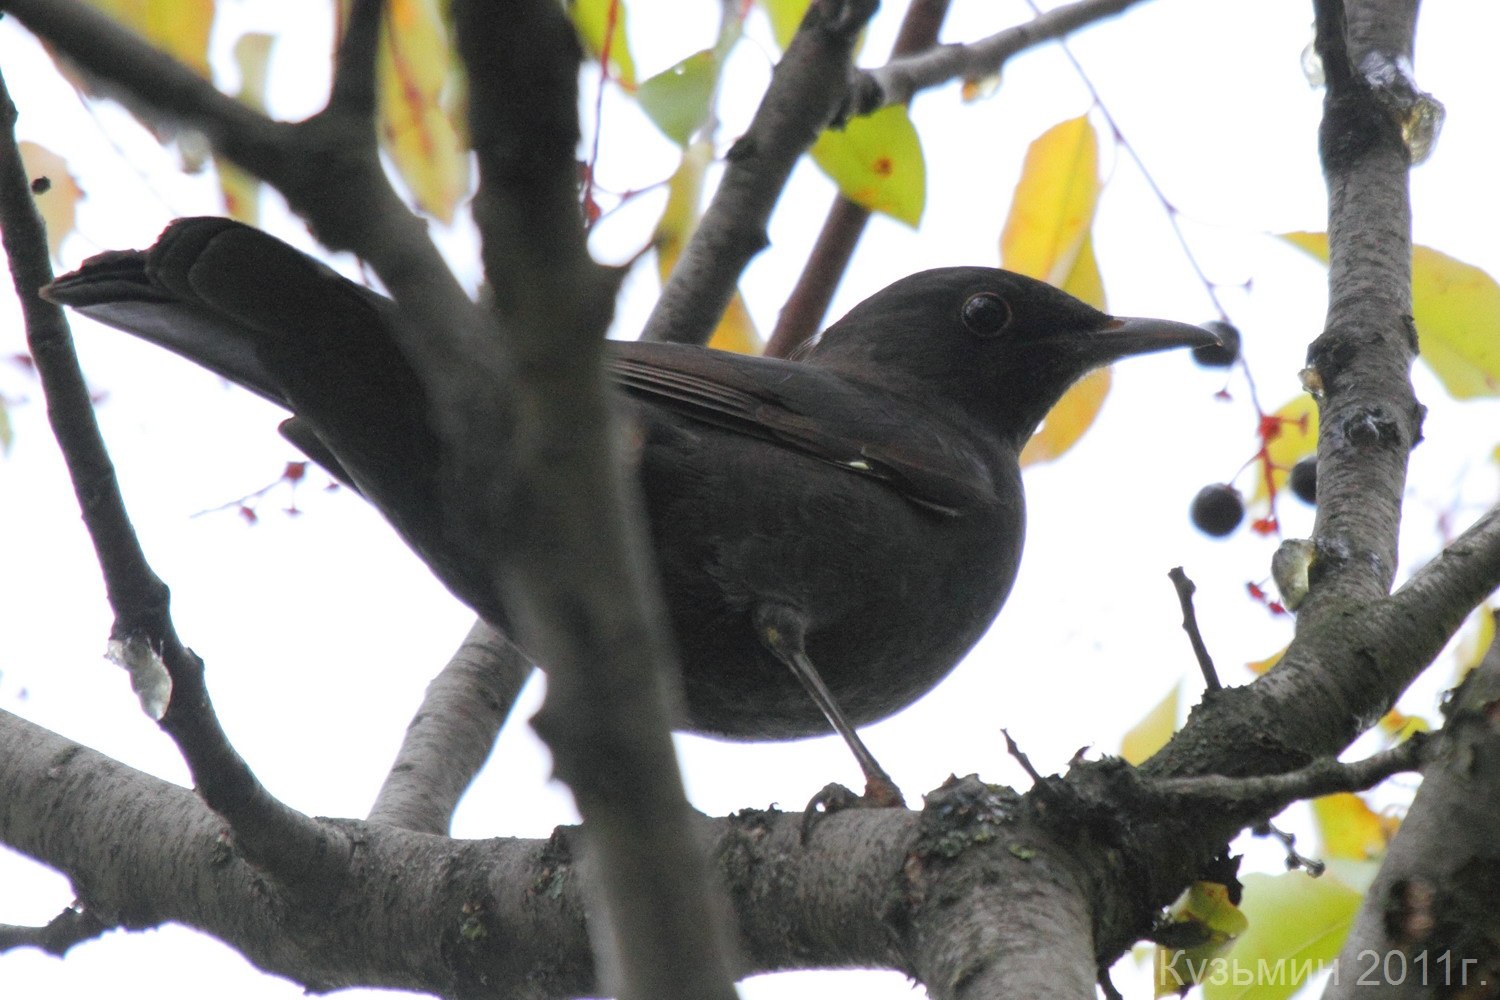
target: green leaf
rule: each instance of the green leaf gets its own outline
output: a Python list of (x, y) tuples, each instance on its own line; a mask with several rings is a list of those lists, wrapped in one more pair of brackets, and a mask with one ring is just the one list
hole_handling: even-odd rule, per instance
[(852, 201), (874, 212), (880, 212), (914, 227), (919, 224), (925, 201), (925, 165), (919, 139), (905, 107), (892, 105), (867, 116), (852, 119), (842, 131), (825, 130), (810, 151), (815, 162), (838, 186), (841, 193)]
[(803, 19), (810, 4), (810, 0), (760, 0), (770, 20), (775, 40), (778, 46), (784, 51), (787, 47)]
[[(1500, 286), (1487, 272), (1428, 247), (1413, 246), (1412, 265), (1412, 309), (1420, 346), (1420, 356), (1455, 399), (1500, 396), (1500, 339), (1493, 334), (1500, 325)], [(1328, 258), (1326, 233), (1284, 233), (1282, 238), (1326, 263)]]
[(623, 0), (573, 0), (569, 6), (569, 13), (582, 42), (590, 54), (597, 60), (604, 58), (607, 38), (607, 62), (612, 76), (626, 89), (634, 89), (636, 85), (635, 67), (626, 36), (626, 9)]
[(1248, 929), (1237, 937), (1223, 960), (1224, 964), (1205, 977), (1204, 1000), (1283, 1000), (1294, 993), (1306, 979), (1338, 954), (1361, 902), (1361, 895), (1329, 874), (1315, 880), (1300, 870), (1280, 875), (1251, 874), (1243, 879), (1244, 893), (1240, 908), (1248, 920)]
[(692, 55), (641, 83), (636, 96), (643, 110), (665, 135), (685, 148), (707, 117), (719, 73), (719, 60), (714, 50), (705, 49)]

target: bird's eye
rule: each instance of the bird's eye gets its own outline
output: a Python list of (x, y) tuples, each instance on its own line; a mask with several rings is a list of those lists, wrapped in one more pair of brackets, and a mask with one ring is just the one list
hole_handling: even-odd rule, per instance
[(968, 297), (962, 308), (962, 317), (967, 328), (975, 335), (981, 337), (991, 337), (1001, 332), (1010, 323), (1012, 316), (1009, 304), (1000, 296), (992, 292), (981, 292)]

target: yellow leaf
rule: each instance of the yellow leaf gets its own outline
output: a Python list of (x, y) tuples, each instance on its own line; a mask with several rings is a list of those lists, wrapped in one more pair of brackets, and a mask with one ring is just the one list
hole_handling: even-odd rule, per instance
[[(276, 37), (263, 33), (247, 33), (237, 40), (233, 52), (240, 73), (241, 85), (236, 99), (257, 110), (264, 111), (269, 61)], [(261, 185), (258, 179), (224, 158), (216, 156), (215, 163), (227, 213), (231, 217), (251, 225), (258, 224)]]
[(1001, 238), (1001, 266), (1061, 287), (1071, 274), (1091, 228), (1099, 192), (1097, 136), (1086, 115), (1053, 126), (1030, 145)]
[(740, 293), (736, 291), (708, 343), (708, 347), (738, 353), (756, 355), (762, 352), (764, 345), (750, 317)]
[(919, 139), (905, 106), (891, 105), (869, 115), (851, 119), (842, 130), (824, 130), (809, 152), (813, 160), (837, 185), (845, 197), (867, 209), (885, 214), (915, 227), (920, 221), (925, 199), (925, 164)]
[[(1500, 286), (1487, 272), (1431, 248), (1417, 245), (1412, 250), (1412, 311), (1418, 333), (1421, 358), (1456, 400), (1500, 395), (1500, 341), (1493, 332), (1500, 327)], [(1326, 233), (1285, 233), (1282, 238), (1326, 263), (1328, 256)]]
[(1102, 281), (1094, 251), (1091, 233), (1086, 233), (1083, 242), (1078, 251), (1072, 268), (1059, 287), (1085, 302), (1103, 311), (1107, 311), (1105, 294)]
[(437, 0), (392, 0), (388, 5), (377, 65), (380, 91), (380, 134), (383, 146), (422, 210), (448, 225), (469, 188), (469, 161), (464, 141), (449, 114), (445, 96), (452, 83), (455, 72), (448, 25)]
[(1458, 671), (1456, 680), (1460, 680), (1478, 665), (1494, 643), (1496, 630), (1495, 609), (1488, 601), (1479, 606), (1470, 616), (1470, 624), (1464, 631), (1457, 650)]
[(1180, 686), (1174, 685), (1167, 695), (1124, 735), (1121, 745), (1121, 756), (1133, 765), (1139, 765), (1152, 756), (1167, 743), (1176, 729), (1180, 697)]
[(628, 90), (636, 88), (636, 71), (628, 43), (626, 28), (626, 9), (623, 0), (574, 0), (569, 5), (569, 12), (582, 42), (595, 61), (604, 60), (607, 46), (607, 59), (611, 77)]
[[(1091, 229), (1099, 191), (1097, 137), (1086, 115), (1055, 125), (1030, 145), (1001, 238), (1001, 266), (1053, 284), (1101, 309), (1105, 306), (1103, 288), (1092, 246)], [(1023, 450), (1022, 467), (1058, 458), (1076, 443), (1096, 419), (1111, 383), (1108, 369), (1095, 370), (1067, 391)]]
[(1205, 978), (1204, 1000), (1283, 1000), (1337, 955), (1361, 903), (1362, 895), (1328, 874), (1315, 879), (1300, 870), (1279, 875), (1252, 874), (1244, 877), (1241, 910), (1249, 925)]
[[(1318, 414), (1316, 401), (1309, 395), (1303, 393), (1269, 415), (1265, 425), (1267, 455), (1272, 467), (1270, 473), (1278, 490), (1284, 488), (1292, 466), (1301, 459), (1315, 453), (1318, 430)], [(1266, 500), (1268, 495), (1264, 476), (1259, 474), (1256, 480), (1251, 502)]]
[(1387, 843), (1394, 830), (1392, 822), (1373, 811), (1359, 796), (1348, 793), (1340, 793), (1313, 799), (1312, 805), (1321, 840), (1323, 854), (1330, 858), (1354, 860), (1370, 860), (1384, 855)]
[(1248, 669), (1257, 676), (1262, 675), (1277, 665), (1283, 657), (1286, 651), (1286, 646), (1264, 659), (1247, 663)]
[(1408, 715), (1393, 708), (1384, 715), (1378, 725), (1383, 733), (1397, 742), (1403, 741), (1416, 733), (1425, 733), (1431, 731), (1431, 724), (1422, 716)]
[(210, 75), (207, 48), (215, 12), (215, 0), (87, 0), (92, 6), (123, 24), (190, 67), (207, 79)]
[(1057, 458), (1075, 444), (1096, 418), (1111, 385), (1111, 373), (1108, 367), (1091, 372), (1069, 389), (1047, 415), (1042, 425), (1026, 444), (1020, 457), (1020, 463), (1023, 468)]
[[(688, 147), (677, 170), (668, 182), (668, 202), (654, 232), (653, 242), (656, 252), (659, 275), (663, 281), (669, 276), (698, 222), (704, 174), (713, 157), (712, 142), (698, 141)], [(736, 292), (709, 341), (709, 347), (749, 354), (759, 354), (764, 347), (740, 295)]]
[(21, 141), (19, 147), (23, 166), (32, 185), (33, 198), (45, 222), (49, 252), (54, 260), (59, 259), (62, 242), (75, 228), (77, 203), (83, 199), (84, 193), (70, 172), (64, 159), (44, 146), (28, 141)]
[(1171, 923), (1195, 924), (1203, 937), (1202, 943), (1183, 948), (1157, 947), (1155, 954), (1155, 995), (1159, 997), (1183, 992), (1190, 986), (1207, 978), (1204, 974), (1247, 928), (1246, 918), (1230, 901), (1227, 887), (1217, 882), (1194, 882), (1169, 910)]

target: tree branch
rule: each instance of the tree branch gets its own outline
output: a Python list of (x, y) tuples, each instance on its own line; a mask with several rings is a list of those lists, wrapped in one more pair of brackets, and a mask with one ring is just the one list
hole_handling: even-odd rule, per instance
[(99, 937), (109, 928), (99, 921), (91, 912), (70, 906), (44, 926), (34, 927), (0, 924), (0, 955), (6, 951), (28, 946), (38, 948), (53, 956), (62, 957), (75, 945)]
[(369, 821), (442, 836), (448, 832), (454, 810), (476, 773), (483, 766), (524, 682), (534, 670), (528, 658), (503, 635), (479, 619), (444, 669), (428, 686), (421, 706), (409, 725), (403, 743), (368, 817)]
[(1319, 145), (1329, 194), (1329, 304), (1325, 330), (1308, 349), (1308, 377), (1319, 400), (1318, 500), (1308, 598), (1299, 611), (1299, 629), (1346, 612), (1350, 604), (1378, 599), (1388, 593), (1396, 571), (1396, 545), (1409, 451), (1420, 438), (1423, 409), (1416, 401), (1408, 375), (1418, 347), (1411, 316), (1409, 152), (1399, 127), (1365, 77), (1356, 71), (1362, 54), (1349, 48), (1342, 0), (1316, 0), (1316, 46), (1324, 68), (1326, 91)]
[(41, 299), (39, 292), (52, 278), (43, 224), (33, 202), (14, 133), (17, 112), (0, 77), (0, 233), (26, 321), (28, 343), (47, 400), (49, 421), (65, 459), (115, 616), (111, 642), (118, 661), (129, 669), (144, 707), (177, 744), (205, 801), (229, 821), (245, 854), (274, 874), (311, 889), (346, 861), (349, 846), (269, 795), (229, 742), (218, 721), (205, 685), (202, 661), (181, 643), (170, 617), (168, 589), (149, 566), (129, 518), (110, 459), (101, 436), (62, 309)]
[(1322, 757), (1303, 768), (1284, 774), (1237, 778), (1214, 775), (1165, 779), (1149, 786), (1149, 794), (1161, 796), (1162, 808), (1178, 810), (1205, 809), (1264, 812), (1271, 816), (1294, 802), (1336, 793), (1363, 791), (1398, 773), (1422, 769), (1429, 744), (1424, 734), (1415, 734), (1402, 744), (1359, 761), (1345, 764), (1332, 757)]
[(352, 0), (348, 16), (342, 27), (342, 36), (337, 49), (332, 85), (327, 107), (334, 113), (368, 120), (373, 130), (377, 109), (376, 71), (383, 12), (385, 7), (384, 0)]
[(729, 912), (701, 850), (679, 774), (669, 726), (682, 715), (679, 681), (636, 488), (626, 478), (603, 371), (603, 345), (621, 272), (601, 268), (588, 257), (576, 185), (578, 43), (571, 23), (552, 0), (497, 6), (470, 0), (454, 4), (459, 51), (469, 72), (470, 125), (481, 180), (474, 207), (503, 340), (486, 370), (509, 374), (505, 382), (455, 378), (441, 421), (446, 419), (464, 525), (484, 550), (503, 554), (496, 582), (526, 647), (550, 671), (547, 698), (533, 724), (552, 750), (556, 771), (576, 797), (593, 866), (596, 956), (609, 991), (625, 997), (735, 997)]
[(642, 338), (705, 344), (730, 300), (742, 269), (768, 243), (766, 224), (798, 159), (833, 119), (845, 92), (854, 42), (876, 8), (875, 0), (815, 0), (774, 72), (769, 87), (746, 132), (729, 150), (724, 175), (705, 214), (681, 255), (643, 331)]
[[(1404, 957), (1413, 975), (1382, 982), (1385, 996), (1463, 995), (1500, 979), (1500, 925), (1492, 905), (1500, 886), (1500, 851), (1496, 848), (1497, 817), (1500, 808), (1500, 672), (1500, 644), (1493, 643), (1481, 663), (1467, 676), (1443, 711), (1448, 721), (1438, 734), (1423, 781), (1381, 865), (1338, 960), (1339, 972), (1323, 995), (1330, 1000), (1344, 1000), (1367, 993), (1368, 977), (1350, 973), (1367, 967), (1369, 954)], [(1393, 967), (1388, 958), (1381, 972)]]
[(1002, 31), (974, 43), (936, 46), (913, 55), (894, 59), (878, 69), (857, 71), (850, 85), (848, 115), (868, 114), (884, 106), (906, 103), (919, 91), (957, 80), (976, 80), (998, 74), (1007, 60), (1025, 49), (1059, 38), (1088, 25), (1122, 12), (1142, 0), (1078, 0), (1039, 15), (1027, 23)]

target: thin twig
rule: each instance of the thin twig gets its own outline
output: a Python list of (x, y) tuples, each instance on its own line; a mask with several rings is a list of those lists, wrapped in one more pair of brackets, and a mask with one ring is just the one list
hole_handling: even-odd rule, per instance
[(1169, 577), (1172, 581), (1177, 592), (1183, 615), (1183, 628), (1188, 636), (1208, 691), (1217, 691), (1222, 689), (1222, 684), (1217, 675), (1216, 669), (1202, 637), (1197, 621), (1192, 598), (1195, 592), (1195, 585), (1186, 575), (1181, 566), (1169, 570)]
[(996, 75), (1008, 59), (1027, 48), (1056, 39), (1105, 18), (1118, 14), (1142, 0), (1079, 0), (1050, 11), (1021, 25), (1010, 28), (973, 43), (936, 46), (918, 54), (893, 60), (883, 67), (857, 72), (851, 84), (848, 113), (852, 115), (868, 114), (890, 104), (907, 103), (916, 92), (957, 80), (976, 80)]
[(1248, 803), (1263, 803), (1272, 814), (1291, 802), (1341, 792), (1363, 791), (1398, 773), (1422, 769), (1429, 742), (1425, 734), (1416, 734), (1399, 745), (1356, 762), (1344, 763), (1332, 757), (1321, 758), (1306, 766), (1283, 774), (1249, 777), (1232, 777), (1217, 775), (1161, 779), (1149, 782), (1149, 794), (1161, 799), (1164, 808), (1180, 808), (1190, 802), (1206, 808), (1237, 809)]
[(1002, 733), (1007, 745), (1007, 751), (1018, 763), (1034, 784), (1040, 786), (1045, 778), (1039, 773), (1026, 755), (1014, 740), (1007, 729), (1002, 728)]
[(99, 937), (111, 928), (105, 924), (90, 910), (75, 906), (64, 910), (44, 926), (0, 924), (0, 954), (21, 947), (35, 947), (53, 956), (62, 957), (76, 944)]

